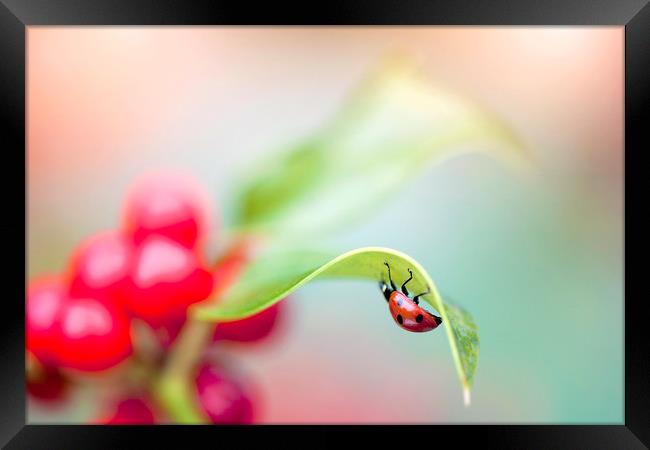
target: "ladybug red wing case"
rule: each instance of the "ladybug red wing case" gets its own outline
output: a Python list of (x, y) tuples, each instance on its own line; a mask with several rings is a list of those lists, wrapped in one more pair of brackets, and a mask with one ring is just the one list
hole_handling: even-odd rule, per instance
[(425, 310), (408, 297), (400, 292), (394, 291), (391, 295), (388, 303), (391, 314), (396, 323), (401, 327), (409, 331), (416, 332), (424, 332), (433, 330), (441, 323), (441, 319)]

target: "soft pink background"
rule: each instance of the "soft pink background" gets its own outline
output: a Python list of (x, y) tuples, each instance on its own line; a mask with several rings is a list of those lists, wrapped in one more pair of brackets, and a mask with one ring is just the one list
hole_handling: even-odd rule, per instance
[[(351, 319), (374, 306), (380, 295), (369, 288), (339, 284), (311, 285), (299, 292), (283, 334), (272, 344), (252, 349), (223, 349), (256, 384), (261, 394), (260, 420), (271, 422), (446, 422), (618, 422), (622, 421), (621, 306), (623, 97), (623, 28), (378, 27), (338, 28), (29, 27), (28, 34), (28, 276), (61, 269), (69, 252), (82, 237), (116, 225), (122, 196), (134, 177), (146, 170), (169, 166), (192, 172), (214, 198), (216, 223), (228, 221), (228, 198), (239, 174), (253, 161), (317, 127), (333, 114), (349, 90), (384, 53), (396, 50), (412, 53), (433, 81), (477, 99), (504, 117), (537, 155), (543, 174), (533, 187), (517, 184), (492, 166), (461, 162), (438, 168), (426, 176), (450, 181), (442, 190), (428, 177), (407, 198), (422, 196), (432, 214), (414, 225), (414, 236), (393, 236), (392, 218), (383, 215), (360, 235), (349, 236), (348, 244), (389, 244), (417, 257), (450, 292), (458, 292), (481, 326), (482, 348), (472, 408), (464, 408), (445, 338), (415, 341), (392, 325), (381, 310), (360, 323)], [(535, 267), (519, 277), (479, 258), (483, 242), (503, 242), (502, 261), (512, 254), (512, 268), (523, 267), (543, 251), (551, 252)], [(31, 421), (81, 420), (92, 407), (79, 407), (84, 412), (42, 411), (36, 406), (30, 409)], [(503, 232), (502, 238), (480, 234), (484, 222)], [(534, 240), (541, 247), (523, 259), (517, 252)], [(523, 191), (516, 215), (503, 205)], [(607, 322), (607, 337), (587, 343), (573, 336), (601, 335)], [(497, 200), (491, 207), (479, 194), (487, 187)], [(531, 328), (529, 323), (542, 323), (553, 316), (553, 328)], [(537, 276), (516, 289), (507, 281)], [(607, 284), (593, 292), (585, 290), (595, 279)], [(553, 291), (534, 301), (533, 297), (552, 284)], [(464, 216), (454, 216), (454, 210), (470, 204)], [(516, 325), (516, 314), (529, 318)], [(578, 262), (569, 258), (584, 249)], [(356, 297), (350, 307), (346, 295)]]

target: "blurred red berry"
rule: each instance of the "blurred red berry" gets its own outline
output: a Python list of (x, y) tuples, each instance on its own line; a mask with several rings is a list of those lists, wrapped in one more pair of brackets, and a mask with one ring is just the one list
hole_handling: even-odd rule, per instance
[(42, 366), (28, 374), (27, 383), (27, 391), (30, 396), (42, 402), (50, 404), (58, 403), (67, 397), (68, 389), (68, 385), (67, 381), (57, 368)]
[(182, 317), (190, 304), (206, 299), (211, 294), (213, 285), (213, 276), (203, 265), (197, 253), (163, 236), (153, 235), (143, 241), (135, 253), (128, 294), (125, 297), (125, 302), (130, 312), (155, 327), (159, 326), (176, 317)]
[(64, 285), (60, 279), (53, 277), (49, 277), (33, 281), (29, 284), (27, 292), (26, 315), (26, 347), (42, 364), (49, 365), (56, 364), (56, 351), (61, 344), (60, 316), (67, 297)]
[(104, 370), (116, 365), (132, 354), (132, 346), (129, 320), (124, 311), (114, 305), (91, 298), (68, 298), (65, 303), (60, 318), (61, 335), (56, 353), (57, 360), (61, 367), (82, 371), (97, 371)]
[(284, 309), (284, 302), (281, 301), (264, 310), (259, 313), (247, 318), (235, 321), (222, 323), (218, 324), (213, 337), (213, 341), (218, 341), (225, 340), (229, 341), (248, 342), (258, 341), (270, 336), (278, 321), (278, 317)]
[(214, 424), (250, 424), (253, 420), (253, 406), (251, 400), (233, 378), (215, 364), (204, 364), (199, 370), (196, 380), (196, 385), (201, 407)]
[[(231, 247), (220, 259), (215, 265), (216, 269), (213, 272), (213, 286), (210, 295), (215, 298), (225, 292), (239, 276), (241, 272), (245, 267), (248, 261), (249, 242), (243, 240)], [(186, 314), (178, 313), (155, 325), (160, 344), (167, 350), (175, 340), (186, 321)]]
[(68, 271), (70, 294), (75, 297), (81, 297), (85, 296), (100, 297), (108, 296), (114, 299), (119, 299), (123, 296), (128, 284), (131, 270), (134, 250), (132, 242), (119, 232), (112, 231), (99, 234), (88, 239), (81, 244), (73, 255)]
[(119, 401), (115, 407), (115, 410), (107, 417), (99, 420), (100, 423), (114, 425), (130, 425), (128, 424), (136, 425), (155, 424), (155, 419), (153, 410), (145, 399), (136, 397), (137, 398), (129, 398)]
[(71, 298), (66, 291), (66, 287), (59, 278), (47, 278), (33, 282), (29, 285), (26, 311), (27, 319), (27, 348), (44, 366), (62, 367), (84, 371), (104, 370), (117, 364), (131, 354), (130, 324), (124, 312), (108, 303), (92, 298)]
[(173, 240), (189, 248), (194, 247), (198, 240), (203, 238), (209, 227), (209, 200), (200, 186), (192, 179), (179, 174), (163, 173), (153, 173), (138, 180), (127, 195), (125, 205), (123, 222), (125, 230), (132, 235), (136, 243), (140, 243), (149, 236), (153, 234), (161, 235)]

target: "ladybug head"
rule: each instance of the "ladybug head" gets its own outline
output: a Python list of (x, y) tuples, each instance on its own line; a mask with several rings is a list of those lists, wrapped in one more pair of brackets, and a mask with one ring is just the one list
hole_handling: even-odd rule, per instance
[(380, 280), (379, 285), (379, 286), (386, 301), (389, 301), (391, 295), (394, 291), (393, 289), (384, 282)]

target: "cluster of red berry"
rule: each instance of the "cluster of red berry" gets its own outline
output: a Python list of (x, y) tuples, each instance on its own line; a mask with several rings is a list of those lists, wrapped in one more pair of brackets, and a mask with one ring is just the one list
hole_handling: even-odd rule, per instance
[[(66, 374), (85, 374), (114, 368), (129, 360), (134, 352), (132, 321), (137, 319), (149, 325), (154, 330), (162, 348), (168, 349), (184, 325), (188, 307), (209, 297), (215, 298), (233, 282), (246, 264), (246, 250), (241, 246), (230, 252), (212, 267), (207, 264), (202, 253), (209, 226), (208, 202), (202, 190), (190, 180), (176, 176), (156, 174), (139, 180), (126, 198), (121, 226), (117, 229), (94, 236), (82, 243), (74, 252), (63, 275), (35, 279), (28, 285), (26, 314), (27, 345), (28, 357), (39, 368), (28, 375), (28, 391), (37, 398), (50, 400), (63, 397), (67, 386)], [(216, 364), (206, 361), (197, 369), (195, 382), (199, 401), (205, 412), (215, 423), (246, 423), (252, 420), (252, 403), (234, 378)], [(255, 341), (266, 337), (276, 324), (280, 303), (257, 315), (244, 320), (218, 325), (212, 341)], [(155, 414), (150, 401), (138, 397), (119, 400), (115, 413), (102, 421), (112, 423), (154, 423)]]

